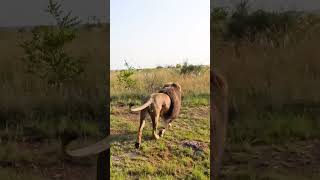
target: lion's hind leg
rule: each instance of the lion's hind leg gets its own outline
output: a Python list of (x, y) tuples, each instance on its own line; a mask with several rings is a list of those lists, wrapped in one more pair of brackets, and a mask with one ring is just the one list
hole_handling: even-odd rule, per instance
[(145, 120), (147, 113), (147, 109), (146, 111), (145, 109), (141, 111), (140, 114), (140, 123), (138, 133), (137, 140), (135, 146), (137, 148), (139, 148), (141, 144), (142, 135), (142, 131), (145, 125)]
[(160, 112), (157, 108), (153, 113), (153, 115), (151, 117), (153, 125), (153, 135), (155, 139), (159, 139), (159, 135), (157, 133), (158, 129), (157, 131), (160, 116)]
[(168, 120), (164, 120), (165, 126), (163, 129), (159, 130), (159, 136), (162, 137), (163, 137), (166, 130), (169, 129), (172, 125), (171, 124)]

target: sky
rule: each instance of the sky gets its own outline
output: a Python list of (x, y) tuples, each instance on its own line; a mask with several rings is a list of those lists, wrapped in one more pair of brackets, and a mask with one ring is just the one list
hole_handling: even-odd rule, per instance
[(125, 60), (132, 66), (136, 68), (152, 68), (158, 66), (174, 65), (187, 61), (191, 64), (210, 64), (210, 0), (133, 0), (111, 0), (110, 5), (110, 21), (111, 25), (110, 38), (111, 69), (121, 69), (125, 68), (124, 64)]
[[(44, 12), (48, 4), (48, 0), (2, 0), (0, 7), (0, 27), (9, 27), (26, 26), (41, 25), (52, 24), (52, 18)], [(110, 0), (62, 0), (58, 0), (58, 2), (62, 2), (63, 9), (68, 10), (66, 11), (72, 10), (74, 15), (79, 17), (82, 21), (86, 22), (89, 16), (96, 16), (100, 19), (106, 21), (108, 20), (110, 10), (109, 5)]]
[[(189, 63), (198, 64), (209, 64), (209, 9), (211, 1), (211, 7), (216, 6), (231, 6), (240, 0), (112, 0), (70, 0), (62, 0), (62, 5), (65, 10), (72, 10), (74, 15), (79, 17), (82, 21), (86, 22), (89, 16), (95, 16), (106, 22), (110, 19), (109, 15), (111, 10), (111, 69), (123, 68), (125, 58), (131, 66), (132, 65), (138, 68), (145, 67), (154, 67), (158, 65), (170, 65), (182, 62), (187, 59)], [(1, 2), (0, 11), (0, 27), (13, 27), (52, 24), (52, 18), (43, 11), (47, 6), (49, 0), (7, 0)], [(304, 10), (313, 11), (320, 10), (320, 0), (249, 0), (254, 8), (261, 8), (271, 10), (287, 9), (292, 10)]]
[[(52, 22), (52, 18), (42, 11), (47, 7), (48, 0), (2, 0), (0, 8), (0, 27), (17, 26), (27, 26), (49, 24)], [(72, 10), (75, 15), (80, 17), (83, 21), (87, 20), (88, 16), (96, 16), (102, 19), (108, 20), (109, 18), (110, 6), (109, 8), (110, 0), (57, 0), (63, 2), (63, 7), (68, 10)], [(299, 10), (320, 11), (320, 0), (249, 0), (253, 5), (254, 7), (272, 10), (282, 9)], [(223, 6), (229, 6), (240, 1), (238, 0), (211, 0), (211, 7), (218, 5)], [(172, 0), (173, 2), (177, 1), (183, 6), (184, 2), (177, 0)], [(193, 0), (200, 3), (206, 0)], [(119, 0), (119, 5), (124, 1), (123, 0)], [(137, 0), (132, 0), (131, 4)], [(141, 4), (139, 0), (136, 2)], [(158, 1), (156, 0), (148, 0), (151, 1)], [(123, 3), (124, 8), (126, 3)]]

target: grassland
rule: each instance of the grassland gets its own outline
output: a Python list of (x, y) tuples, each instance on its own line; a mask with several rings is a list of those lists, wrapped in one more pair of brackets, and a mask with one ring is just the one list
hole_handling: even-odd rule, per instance
[(320, 179), (319, 147), (320, 133), (320, 102), (319, 86), (320, 70), (318, 44), (320, 40), (320, 30), (317, 22), (309, 26), (303, 26), (309, 22), (304, 20), (298, 27), (299, 31), (286, 34), (286, 38), (280, 40), (280, 46), (274, 46), (271, 41), (262, 38), (255, 41), (251, 41), (244, 39), (238, 42), (232, 41), (226, 42), (218, 32), (211, 31), (215, 39), (211, 48), (211, 54), (214, 59), (214, 66), (224, 73), (229, 83), (230, 91), (230, 125), (228, 129), (228, 142), (222, 174), (222, 179), (270, 179), (274, 180), (297, 179)]
[[(121, 87), (117, 81), (117, 71), (111, 72), (111, 95), (112, 99), (111, 106), (111, 134), (127, 135), (127, 138), (121, 139), (111, 147), (112, 179), (209, 179), (210, 172), (209, 149), (209, 144), (210, 140), (209, 133), (209, 67), (204, 67), (200, 75), (196, 76), (192, 75), (180, 75), (176, 68), (165, 68), (141, 70), (134, 74), (133, 79), (137, 80), (135, 87), (128, 90)], [(129, 104), (134, 104), (139, 105), (142, 97), (157, 90), (164, 82), (178, 82), (181, 84), (183, 93), (183, 102), (181, 114), (173, 123), (172, 128), (166, 132), (165, 136), (157, 141), (153, 139), (152, 135), (151, 120), (149, 118), (143, 132), (142, 148), (138, 150), (134, 148), (139, 122), (139, 113), (129, 113)], [(199, 144), (199, 149), (188, 146), (191, 142)]]
[[(30, 38), (30, 32), (19, 32), (12, 30), (0, 31), (0, 48), (3, 50), (0, 55), (0, 145), (0, 179), (9, 180), (36, 179), (55, 179), (80, 180), (95, 179), (95, 157), (75, 159), (65, 159), (61, 153), (60, 133), (66, 129), (79, 130), (81, 139), (71, 146), (81, 146), (95, 142), (102, 137), (102, 131), (105, 127), (106, 115), (106, 94), (109, 93), (108, 83), (111, 84), (111, 129), (113, 134), (126, 134), (128, 138), (119, 140), (112, 148), (112, 176), (116, 179), (138, 178), (171, 178), (208, 179), (209, 175), (209, 114), (209, 67), (204, 67), (200, 75), (180, 75), (177, 68), (165, 68), (138, 70), (133, 77), (138, 82), (133, 89), (124, 89), (120, 87), (116, 77), (118, 72), (111, 72), (111, 82), (106, 81), (108, 75), (109, 47), (107, 43), (109, 39), (109, 27), (105, 26), (97, 28), (86, 28), (80, 29), (78, 39), (67, 47), (73, 56), (82, 56), (86, 58), (85, 74), (75, 81), (65, 85), (59, 89), (50, 88), (46, 82), (25, 72), (25, 65), (21, 59), (24, 53), (18, 45), (21, 40)], [(138, 114), (128, 114), (128, 107), (129, 103), (139, 104), (141, 97), (156, 90), (167, 81), (177, 81), (183, 86), (183, 103), (182, 114), (173, 125), (173, 130), (168, 131), (163, 139), (156, 142), (151, 137), (150, 123), (145, 126), (142, 150), (137, 150), (133, 147), (138, 124)], [(195, 150), (183, 144), (194, 141), (201, 145), (201, 149)]]
[(94, 142), (102, 136), (101, 130), (105, 127), (106, 117), (106, 110), (107, 75), (109, 56), (109, 25), (104, 25), (101, 27), (85, 27), (80, 29), (77, 39), (67, 46), (71, 55), (85, 57), (86, 62), (85, 73), (75, 81), (66, 84), (58, 90), (50, 87), (46, 82), (25, 72), (25, 65), (21, 58), (24, 54), (22, 49), (18, 46), (20, 41), (31, 37), (31, 33), (27, 31), (23, 32), (18, 32), (14, 29), (4, 30), (0, 31), (0, 102), (0, 178), (4, 180), (41, 179), (77, 179), (81, 180), (94, 179), (95, 175), (95, 157), (86, 158), (71, 160), (65, 160), (61, 154), (60, 133), (65, 129), (74, 129), (79, 130), (82, 141), (76, 143), (78, 146)]

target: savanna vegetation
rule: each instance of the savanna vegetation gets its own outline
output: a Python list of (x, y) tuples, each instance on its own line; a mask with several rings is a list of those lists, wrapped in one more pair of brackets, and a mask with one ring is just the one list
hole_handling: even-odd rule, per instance
[(226, 76), (230, 90), (230, 108), (229, 112), (230, 118), (230, 124), (228, 130), (228, 141), (221, 178), (226, 179), (272, 179), (276, 180), (293, 179), (319, 179), (320, 173), (319, 149), (320, 145), (320, 121), (319, 117), (320, 111), (320, 99), (319, 89), (320, 69), (318, 45), (320, 38), (320, 17), (316, 14), (292, 11), (272, 12), (251, 9), (248, 1), (243, 1), (231, 9), (221, 8), (214, 8), (211, 13), (211, 36), (215, 37), (211, 44), (211, 54), (214, 59), (214, 66)]
[(55, 1), (49, 1), (47, 12), (56, 23), (51, 26), (45, 26), (10, 28), (0, 28), (0, 127), (0, 179), (8, 179), (12, 180), (21, 179), (93, 179), (95, 175), (95, 159), (89, 158), (69, 160), (62, 155), (60, 139), (62, 134), (65, 130), (77, 130), (82, 141), (79, 145), (86, 143), (94, 142), (102, 137), (105, 127), (106, 117), (106, 101), (108, 69), (107, 64), (109, 60), (109, 24), (86, 22), (80, 22), (78, 18), (73, 16), (71, 12), (64, 12), (62, 7)]
[[(136, 69), (127, 63), (127, 70), (111, 71), (111, 134), (127, 135), (127, 138), (122, 137), (118, 142), (114, 143), (111, 149), (111, 164), (112, 162), (111, 175), (111, 179), (209, 179), (210, 174), (209, 147), (210, 138), (209, 135), (209, 97), (210, 93), (209, 78), (209, 67), (191, 65), (187, 63), (169, 67), (159, 67), (155, 69)], [(163, 138), (154, 141), (152, 134), (152, 130), (151, 119), (149, 118), (144, 129), (142, 139), (142, 147), (138, 150), (134, 146), (139, 125), (139, 113), (129, 113), (130, 106), (139, 106), (143, 97), (159, 90), (162, 85), (167, 82), (177, 82), (181, 85), (183, 97), (181, 115), (172, 124), (172, 128), (166, 132)]]
[[(96, 157), (76, 158), (72, 159), (65, 157), (61, 149), (61, 142), (65, 131), (77, 131), (80, 139), (70, 145), (74, 147), (84, 146), (104, 137), (107, 107), (106, 94), (111, 92), (111, 134), (127, 134), (127, 139), (121, 139), (112, 146), (112, 175), (114, 179), (140, 178), (195, 179), (208, 179), (209, 175), (209, 93), (209, 67), (191, 65), (187, 63), (171, 66), (152, 69), (136, 69), (130, 66), (125, 70), (108, 73), (109, 49), (109, 24), (104, 24), (95, 18), (94, 22), (81, 22), (69, 12), (64, 12), (63, 7), (54, 1), (50, 0), (47, 12), (56, 23), (51, 26), (45, 26), (10, 28), (0, 28), (0, 103), (0, 178), (5, 180), (40, 179), (54, 179), (81, 180), (94, 179), (96, 171)], [(140, 98), (156, 90), (166, 82), (175, 81), (180, 83), (183, 89), (183, 107), (180, 116), (173, 125), (173, 130), (167, 131), (165, 137), (157, 142), (152, 139), (150, 124), (146, 125), (144, 132), (142, 150), (133, 149), (139, 123), (137, 114), (129, 114), (129, 105), (140, 105)], [(111, 86), (110, 92), (108, 86), (110, 82)], [(111, 82), (107, 81), (110, 75)]]

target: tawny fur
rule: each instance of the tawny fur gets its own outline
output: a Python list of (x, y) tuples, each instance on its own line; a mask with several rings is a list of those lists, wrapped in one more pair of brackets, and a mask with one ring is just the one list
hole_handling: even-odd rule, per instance
[(211, 120), (210, 127), (210, 132), (212, 135), (210, 148), (213, 152), (210, 157), (211, 163), (212, 168), (213, 166), (213, 172), (211, 172), (211, 179), (217, 179), (222, 162), (222, 159), (224, 151), (227, 133), (228, 115), (228, 86), (226, 81), (222, 75), (213, 70), (211, 73), (211, 77), (210, 81), (212, 97), (211, 95), (211, 115), (210, 122)]
[[(144, 119), (146, 115), (150, 112), (154, 120), (157, 116), (153, 110), (153, 109), (157, 109), (161, 111), (159, 116), (164, 116), (167, 121), (167, 128), (171, 126), (170, 122), (175, 118), (180, 111), (181, 103), (181, 88), (179, 84), (173, 83), (166, 83), (159, 93), (155, 93), (150, 96), (144, 101), (147, 105), (145, 108), (144, 105), (140, 107), (131, 110), (137, 111), (141, 111), (140, 118)], [(70, 144), (72, 140), (76, 139), (75, 132), (69, 133), (71, 132), (67, 132), (63, 134), (62, 141), (62, 150), (66, 156), (79, 157), (87, 156), (100, 153), (104, 151), (110, 147), (110, 143), (121, 135), (115, 136), (108, 136), (96, 143), (80, 149), (74, 150), (70, 150), (66, 147)], [(162, 137), (165, 130), (160, 131)]]
[[(164, 134), (165, 130), (171, 126), (170, 122), (177, 117), (180, 111), (181, 103), (181, 88), (179, 84), (175, 83), (167, 83), (159, 92), (151, 95), (145, 100), (145, 104), (140, 107), (131, 110), (140, 111), (140, 125), (138, 139), (140, 134), (140, 144), (141, 142), (142, 128), (145, 123), (145, 116), (149, 113), (153, 121), (153, 126), (157, 131), (157, 127), (158, 121), (160, 116), (164, 118), (166, 124), (165, 128), (160, 131), (159, 135), (155, 133), (157, 139)], [(108, 153), (107, 153), (111, 143), (120, 137), (126, 137), (127, 135), (108, 136), (96, 143), (80, 149), (74, 150), (69, 150), (67, 147), (71, 141), (75, 140), (78, 136), (76, 132), (70, 132), (62, 133), (62, 150), (66, 156), (71, 157), (82, 157), (91, 155), (98, 154), (97, 165), (97, 180), (101, 180), (106, 178), (108, 176), (105, 161), (107, 157)], [(141, 125), (141, 119), (143, 120)]]
[[(164, 135), (164, 133), (171, 125), (170, 123), (179, 115), (181, 106), (181, 86), (176, 83), (168, 83), (157, 93), (151, 94), (148, 98), (144, 100), (144, 104), (139, 107), (131, 109), (131, 111), (140, 111), (140, 123), (138, 131), (137, 140), (135, 145), (137, 149), (141, 146), (142, 132), (145, 125), (145, 119), (148, 113), (151, 118), (153, 126), (153, 135), (155, 139), (158, 139)], [(164, 120), (165, 124), (165, 128), (160, 130), (158, 134), (158, 125), (160, 117)]]

